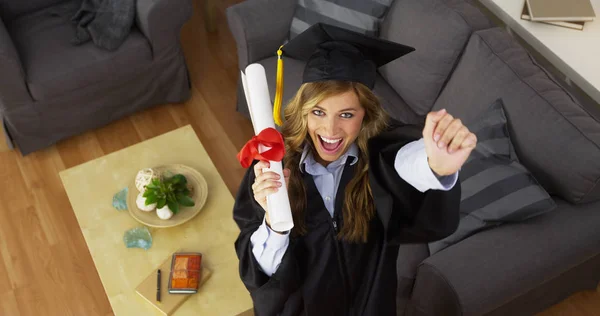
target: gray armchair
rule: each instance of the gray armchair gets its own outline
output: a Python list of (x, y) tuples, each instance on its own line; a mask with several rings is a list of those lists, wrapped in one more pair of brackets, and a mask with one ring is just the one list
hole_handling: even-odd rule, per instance
[[(289, 30), (297, 3), (293, 0), (258, 0), (256, 1), (246, 1), (230, 7), (226, 11), (229, 27), (236, 42), (239, 69), (243, 70), (250, 64), (265, 60), (269, 57), (274, 57), (278, 47), (288, 38)], [(250, 119), (250, 116), (241, 83), (238, 82), (236, 110)], [(289, 99), (300, 83), (289, 84), (288, 81), (285, 86), (285, 100)], [(286, 63), (285, 67), (295, 67), (295, 63)], [(270, 88), (272, 95), (275, 90)]]
[(177, 1), (161, 0), (137, 0), (135, 23), (128, 37), (118, 49), (112, 52), (100, 49), (91, 42), (78, 46), (71, 45), (75, 27), (70, 20), (71, 16), (64, 8), (77, 8), (80, 0), (60, 2), (55, 0), (20, 1), (16, 0), (0, 0), (0, 116), (9, 140), (19, 147), (23, 155), (51, 145), (60, 140), (106, 124), (147, 107), (160, 104), (184, 102), (190, 95), (189, 76), (179, 41), (179, 32), (184, 23), (192, 16), (192, 0)]

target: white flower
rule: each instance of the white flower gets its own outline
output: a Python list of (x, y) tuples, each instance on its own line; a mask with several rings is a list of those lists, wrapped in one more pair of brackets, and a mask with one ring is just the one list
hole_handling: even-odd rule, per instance
[(170, 208), (166, 205), (162, 208), (157, 209), (157, 216), (162, 219), (165, 220), (170, 219), (173, 215), (173, 213)]
[(143, 193), (139, 193), (136, 199), (136, 202), (138, 209), (148, 212), (152, 211), (156, 208), (157, 204), (158, 203), (154, 203), (147, 205), (145, 203), (147, 198), (143, 197)]

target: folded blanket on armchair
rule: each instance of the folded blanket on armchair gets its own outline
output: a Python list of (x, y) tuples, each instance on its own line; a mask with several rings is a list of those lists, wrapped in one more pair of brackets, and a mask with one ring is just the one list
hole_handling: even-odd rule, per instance
[(135, 0), (83, 0), (80, 8), (71, 20), (77, 24), (75, 38), (71, 41), (77, 45), (82, 44), (91, 40), (97, 46), (112, 51), (116, 50), (126, 39), (134, 22), (135, 14)]

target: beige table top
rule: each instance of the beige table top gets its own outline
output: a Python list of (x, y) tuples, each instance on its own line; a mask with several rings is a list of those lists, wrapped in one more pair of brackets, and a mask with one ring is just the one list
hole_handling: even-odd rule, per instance
[[(158, 315), (158, 311), (135, 292), (136, 286), (176, 250), (181, 248), (203, 252), (203, 265), (212, 270), (212, 274), (196, 295), (192, 295), (177, 311), (174, 315), (235, 315), (252, 308), (251, 299), (239, 277), (238, 262), (234, 249), (234, 243), (239, 231), (232, 218), (233, 198), (193, 130), (189, 125), (61, 172), (60, 175), (82, 232), (115, 315)], [(182, 225), (166, 229), (149, 228), (154, 242), (150, 249), (126, 248), (123, 241), (124, 232), (131, 228), (144, 226), (132, 218), (127, 211), (118, 211), (112, 207), (113, 195), (130, 184), (138, 170), (147, 167), (174, 163), (187, 165), (196, 169), (204, 176), (208, 184), (208, 198), (204, 207), (196, 217)]]
[(523, 6), (525, 0), (481, 0), (480, 2), (490, 10), (508, 26), (541, 54), (593, 99), (600, 104), (600, 57), (600, 0), (590, 0), (596, 15), (595, 22), (586, 22), (583, 31), (540, 23), (527, 21), (520, 19)]

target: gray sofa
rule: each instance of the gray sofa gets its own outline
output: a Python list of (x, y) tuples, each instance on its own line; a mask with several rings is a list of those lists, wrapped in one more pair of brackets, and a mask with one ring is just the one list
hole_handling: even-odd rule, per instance
[[(432, 255), (425, 244), (401, 245), (398, 260), (397, 310), (399, 315), (530, 315), (543, 310), (578, 291), (595, 289), (600, 279), (600, 122), (592, 113), (599, 111), (585, 108), (555, 80), (521, 45), (502, 29), (494, 26), (487, 17), (467, 0), (395, 0), (381, 25), (380, 37), (415, 47), (416, 51), (381, 68), (374, 91), (382, 100), (383, 105), (393, 117), (407, 123), (422, 124), (427, 111), (444, 107), (451, 113), (464, 120), (472, 119), (478, 112), (497, 98), (503, 99), (512, 141), (520, 160), (551, 195), (558, 206), (550, 212), (518, 223), (503, 224), (493, 229), (482, 231)], [(270, 89), (274, 93), (277, 48), (286, 40), (297, 0), (249, 0), (227, 8), (228, 23), (237, 43), (240, 70), (252, 63), (260, 63), (266, 68)], [(284, 100), (289, 100), (300, 84), (303, 63), (287, 58), (285, 62), (285, 83)], [(237, 110), (248, 117), (248, 110), (240, 87), (238, 91)]]
[(183, 54), (180, 47), (179, 32), (184, 23), (192, 16), (192, 1), (146, 0), (137, 1), (134, 26), (124, 43), (116, 51), (108, 51), (98, 48), (91, 41), (77, 47), (70, 42), (75, 36), (75, 25), (69, 20), (79, 7), (81, 0), (66, 1), (56, 0), (0, 0), (0, 117), (10, 140), (19, 147), (23, 155), (51, 145), (60, 140), (103, 125), (137, 111), (158, 104), (183, 102), (190, 97), (189, 77)]

